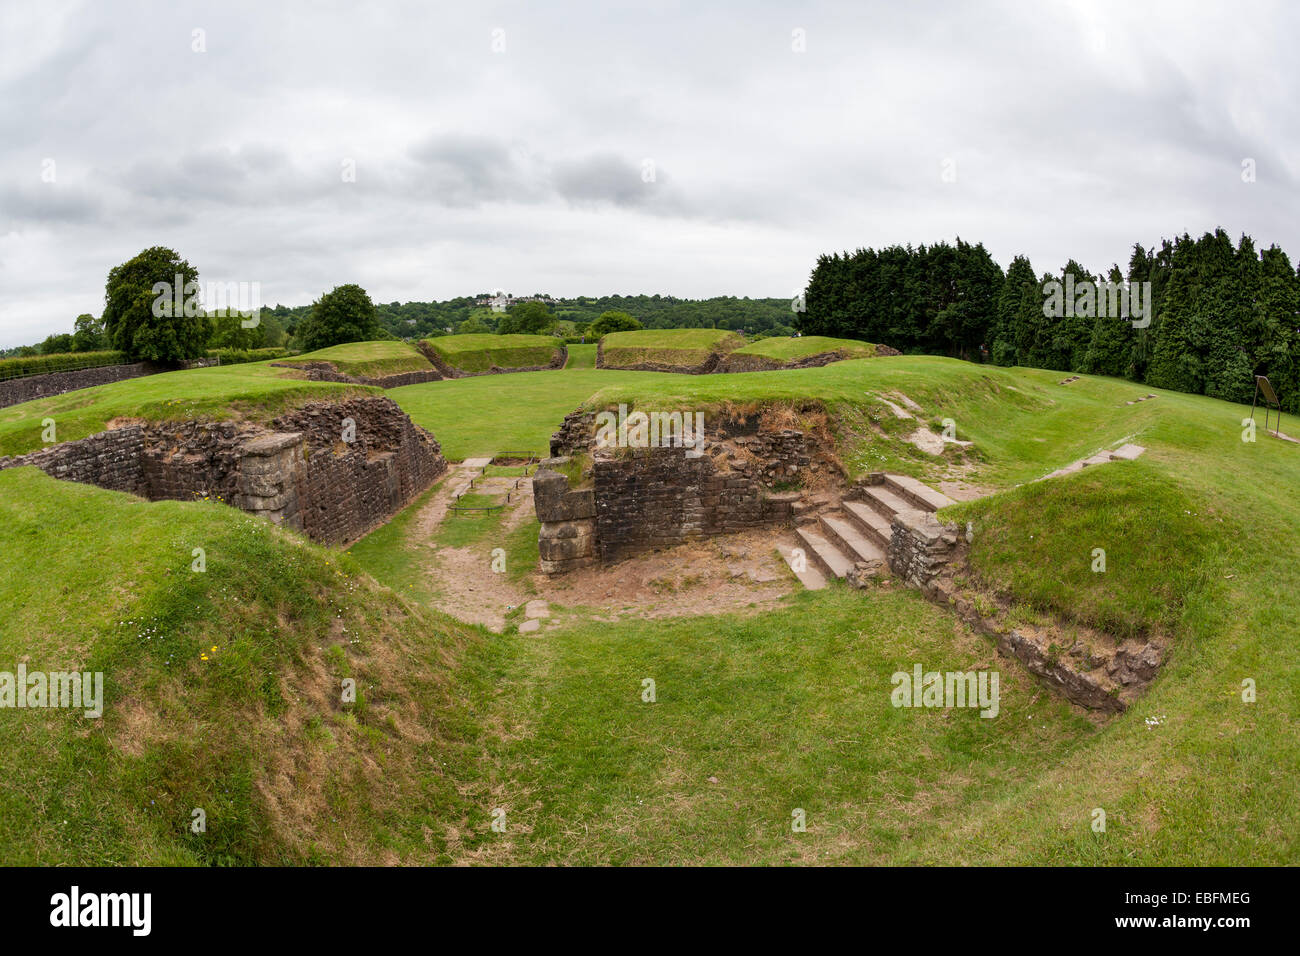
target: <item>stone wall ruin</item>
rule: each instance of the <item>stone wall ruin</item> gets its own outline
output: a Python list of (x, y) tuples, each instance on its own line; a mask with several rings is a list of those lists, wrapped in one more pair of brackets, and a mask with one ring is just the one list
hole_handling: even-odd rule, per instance
[[(559, 573), (596, 562), (610, 563), (641, 552), (668, 547), (704, 537), (793, 523), (793, 505), (801, 498), (799, 489), (841, 480), (842, 471), (826, 435), (813, 428), (780, 427), (782, 423), (760, 413), (728, 418), (709, 416), (702, 439), (692, 448), (679, 443), (647, 448), (596, 447), (597, 413), (580, 411), (569, 415), (551, 440), (551, 459), (543, 463), (533, 484), (535, 507), (542, 527), (538, 537), (543, 572)], [(576, 461), (584, 463), (584, 478), (578, 488), (570, 488), (568, 479), (556, 469)]]
[[(57, 444), (17, 458), (0, 457), (0, 469), (30, 465), (54, 477), (135, 494), (153, 500), (217, 499), (304, 533), (321, 543), (342, 544), (356, 540), (403, 508), (447, 469), (434, 436), (415, 425), (391, 399), (365, 397), (339, 402), (313, 402), (280, 416), (267, 426), (246, 422), (134, 422), (84, 439)], [(345, 421), (353, 421), (356, 433), (345, 442)]]

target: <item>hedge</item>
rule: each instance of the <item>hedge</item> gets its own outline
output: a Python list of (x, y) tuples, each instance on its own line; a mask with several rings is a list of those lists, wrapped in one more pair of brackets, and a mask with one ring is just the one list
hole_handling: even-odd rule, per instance
[(124, 364), (129, 364), (129, 360), (125, 353), (114, 351), (99, 351), (95, 352), (65, 353), (5, 359), (0, 360), (0, 380), (10, 379), (50, 373)]
[(282, 358), (292, 354), (288, 349), (275, 347), (244, 350), (226, 348), (210, 350), (206, 353), (209, 358), (217, 358), (221, 365), (241, 364)]

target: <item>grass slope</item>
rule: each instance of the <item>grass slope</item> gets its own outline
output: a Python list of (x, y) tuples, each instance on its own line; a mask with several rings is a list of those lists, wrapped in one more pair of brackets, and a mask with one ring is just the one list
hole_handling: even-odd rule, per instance
[(846, 358), (869, 358), (875, 356), (876, 350), (874, 345), (860, 341), (821, 336), (781, 337), (764, 338), (736, 350), (731, 354), (741, 356), (750, 355), (774, 359), (785, 362), (841, 350), (847, 353)]
[[(223, 505), (149, 502), (92, 487), (55, 481), (31, 468), (0, 471), (0, 669), (13, 672), (20, 659), (33, 671), (77, 668), (105, 673), (104, 717), (87, 720), (80, 711), (0, 709), (0, 750), (5, 756), (0, 791), (0, 859), (6, 864), (428, 863), (447, 857), (448, 836), (471, 810), (453, 782), (468, 775), (460, 742), (472, 726), (451, 694), (447, 667), (478, 640), (475, 630), (409, 604), (360, 573), (354, 561)], [(357, 703), (343, 704), (340, 691), (344, 677), (357, 681)], [(207, 833), (191, 833), (192, 809), (206, 811)], [(195, 547), (205, 549), (206, 571), (191, 570)], [(78, 607), (75, 625), (66, 616), (70, 601)]]
[(431, 370), (431, 363), (419, 350), (409, 343), (397, 341), (372, 341), (341, 344), (313, 352), (295, 356), (289, 361), (293, 363), (318, 362), (331, 362), (339, 372), (350, 375), (378, 378), (406, 372)]
[(437, 436), (446, 457), (455, 461), (507, 451), (521, 451), (544, 455), (549, 452), (549, 439), (566, 416), (617, 375), (620, 381), (647, 381), (681, 377), (670, 373), (614, 372), (592, 368), (572, 368), (537, 372), (472, 377), (391, 389), (384, 393), (398, 402), (414, 421)]
[(645, 330), (610, 333), (601, 339), (603, 362), (606, 367), (630, 366), (646, 363), (683, 368), (699, 366), (715, 354), (724, 354), (744, 345), (744, 336), (726, 330), (714, 329), (668, 329), (664, 330)]
[(273, 367), (268, 361), (170, 372), (84, 389), (0, 409), (0, 455), (20, 455), (43, 447), (44, 419), (54, 419), (57, 441), (74, 440), (104, 430), (108, 422), (120, 417), (162, 421), (241, 418), (268, 420), (309, 400), (331, 400), (358, 394), (383, 394), (379, 388), (356, 385), (304, 381), (295, 369)]
[(423, 340), (423, 344), (433, 349), (441, 359), (456, 369), (468, 372), (486, 372), (493, 367), (506, 368), (526, 368), (547, 365), (558, 356), (559, 346), (555, 337), (544, 335), (523, 335), (467, 334), (439, 337)]
[[(579, 369), (437, 382), (389, 391), (456, 456), (537, 447), (576, 405), (740, 409), (771, 401), (791, 409), (824, 404), (843, 431), (864, 435), (841, 449), (854, 471), (887, 466), (935, 476), (942, 467), (900, 440), (918, 422), (897, 419), (877, 401), (900, 392), (924, 406), (924, 424), (952, 418), (959, 437), (976, 442), (963, 476), (1003, 492), (953, 511), (975, 528), (971, 562), (986, 583), (1028, 606), (1134, 633), (1161, 630), (1173, 651), (1154, 687), (1128, 712), (1097, 728), (947, 615), (903, 588), (798, 594), (789, 608), (761, 615), (606, 623), (602, 609), (544, 637), (487, 639), (436, 614), (437, 596), (405, 558), (415, 549), (460, 541), (464, 528), (419, 534), (411, 509), (340, 557), (219, 505), (145, 502), (19, 470), (0, 473), (0, 668), (90, 666), (109, 675), (109, 710), (96, 725), (63, 712), (0, 711), (6, 785), (0, 794), (4, 862), (735, 862), (1239, 864), (1300, 863), (1300, 674), (1292, 639), (1300, 630), (1300, 448), (1263, 436), (1242, 442), (1243, 406), (1172, 392), (1126, 407), (1145, 388), (1090, 376), (1060, 387), (1060, 373), (982, 367), (939, 358), (899, 357), (805, 370), (702, 377)], [(1003, 678), (1000, 716), (891, 708), (889, 675), (917, 663), (934, 670), (998, 668)], [(1031, 486), (1030, 479), (1125, 439), (1147, 446), (1146, 456)], [(337, 681), (355, 674), (364, 702), (352, 713), (335, 707)], [(186, 829), (193, 806), (208, 809), (209, 831), (201, 840)], [(89, 414), (115, 386), (79, 393)], [(208, 572), (188, 571), (194, 546), (207, 548)], [(507, 832), (491, 833), (491, 808), (507, 809)], [(1090, 571), (1093, 547), (1107, 549), (1105, 574)], [(808, 833), (791, 832), (792, 810), (807, 811)], [(641, 702), (644, 678), (656, 680), (657, 702)], [(1092, 831), (1093, 809), (1107, 810), (1107, 832)], [(1259, 699), (1241, 700), (1247, 678)]]

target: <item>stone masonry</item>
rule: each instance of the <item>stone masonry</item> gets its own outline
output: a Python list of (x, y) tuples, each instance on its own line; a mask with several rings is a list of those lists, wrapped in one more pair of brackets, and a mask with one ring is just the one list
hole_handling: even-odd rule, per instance
[(887, 557), (890, 570), (902, 580), (924, 591), (954, 557), (957, 544), (957, 532), (939, 522), (932, 512), (917, 509), (900, 511), (893, 518)]
[(570, 489), (567, 478), (552, 467), (566, 463), (569, 459), (549, 459), (541, 463), (532, 485), (536, 512), (540, 522), (539, 543), (540, 570), (544, 573), (556, 574), (592, 564), (596, 559), (595, 534), (595, 498), (593, 489)]
[(763, 527), (790, 525), (799, 492), (788, 489), (814, 477), (831, 476), (840, 466), (822, 452), (824, 444), (817, 436), (795, 429), (763, 430), (757, 417), (717, 423), (693, 449), (680, 444), (645, 448), (596, 448), (596, 414), (582, 411), (568, 416), (550, 441), (553, 463), (579, 457), (586, 462), (588, 489), (571, 491), (564, 476), (543, 466), (534, 480), (534, 497), (542, 529), (539, 536), (543, 572), (557, 573), (598, 560), (607, 564), (646, 550), (670, 547), (693, 539)]
[(72, 391), (148, 375), (163, 370), (146, 362), (112, 365), (69, 371), (27, 376), (0, 382), (0, 408), (19, 404)]
[(356, 540), (406, 505), (447, 469), (434, 436), (416, 426), (391, 399), (366, 397), (336, 403), (314, 402), (283, 415), (268, 427), (245, 422), (137, 423), (14, 458), (0, 458), (0, 469), (30, 464), (54, 477), (132, 493), (151, 500), (213, 498), (301, 531), (318, 541), (334, 544)]

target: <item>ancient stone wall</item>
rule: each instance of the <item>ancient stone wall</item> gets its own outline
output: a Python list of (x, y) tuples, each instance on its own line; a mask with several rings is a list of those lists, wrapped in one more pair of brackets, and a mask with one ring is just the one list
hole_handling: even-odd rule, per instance
[(148, 375), (161, 370), (148, 362), (103, 366), (94, 368), (27, 376), (0, 382), (0, 408), (6, 407), (37, 399), (61, 394), (71, 391)]
[(729, 353), (715, 370), (720, 373), (736, 373), (760, 371), (798, 369), (820, 367), (848, 358), (847, 350), (834, 350), (788, 361), (760, 355)]
[(712, 455), (679, 448), (630, 449), (622, 454), (596, 455), (592, 463), (596, 509), (596, 542), (601, 561), (611, 562), (642, 551), (672, 546), (696, 538), (751, 529), (791, 521), (791, 503), (784, 494), (770, 498), (757, 469), (727, 470)]
[(539, 536), (540, 569), (543, 573), (555, 574), (592, 564), (597, 556), (595, 541), (595, 498), (593, 489), (571, 489), (565, 475), (551, 469), (564, 463), (568, 459), (549, 459), (542, 462), (532, 482), (536, 512), (541, 525)]
[(838, 477), (839, 467), (823, 437), (794, 428), (766, 429), (760, 415), (709, 422), (697, 445), (641, 448), (596, 447), (597, 421), (595, 413), (579, 411), (569, 415), (551, 440), (551, 455), (557, 459), (582, 455), (589, 463), (591, 516), (562, 515), (558, 509), (567, 485), (562, 475), (540, 471), (534, 482), (534, 495), (543, 529), (538, 541), (543, 553), (543, 570), (551, 573), (568, 569), (567, 561), (596, 558), (609, 563), (643, 551), (676, 545), (692, 539), (793, 522), (792, 506), (799, 496), (788, 488)]
[[(306, 448), (305, 469), (296, 471), (302, 530), (317, 540), (331, 542), (352, 541), (392, 515), (432, 483), (447, 467), (434, 436), (415, 425), (397, 404), (386, 398), (360, 398), (336, 403), (311, 403), (272, 422), (279, 432), (302, 434)], [(347, 418), (355, 422), (355, 440), (347, 444), (341, 439)]]
[(445, 376), (435, 368), (431, 368), (375, 377), (367, 376), (355, 376), (340, 372), (333, 363), (322, 361), (308, 362), (272, 362), (272, 366), (293, 368), (303, 371), (307, 380), (366, 385), (387, 389), (442, 380)]
[(15, 457), (0, 457), (0, 470), (11, 467), (35, 466), (55, 478), (100, 486), (108, 489), (144, 495), (147, 485), (144, 475), (142, 454), (145, 444), (144, 430), (138, 425), (131, 426), (106, 432), (78, 441), (54, 445), (26, 455)]
[(360, 537), (409, 503), (447, 468), (435, 438), (415, 425), (392, 400), (377, 396), (336, 403), (312, 402), (273, 421), (272, 428), (243, 422), (199, 422), (134, 424), (16, 458), (0, 458), (0, 469), (30, 464), (55, 477), (133, 493), (152, 500), (214, 498), (302, 531), (322, 543), (345, 543)]
[(954, 556), (957, 540), (956, 531), (941, 524), (932, 512), (917, 510), (900, 511), (894, 516), (887, 557), (891, 571), (900, 578), (913, 586), (926, 590), (935, 577), (944, 569)]

